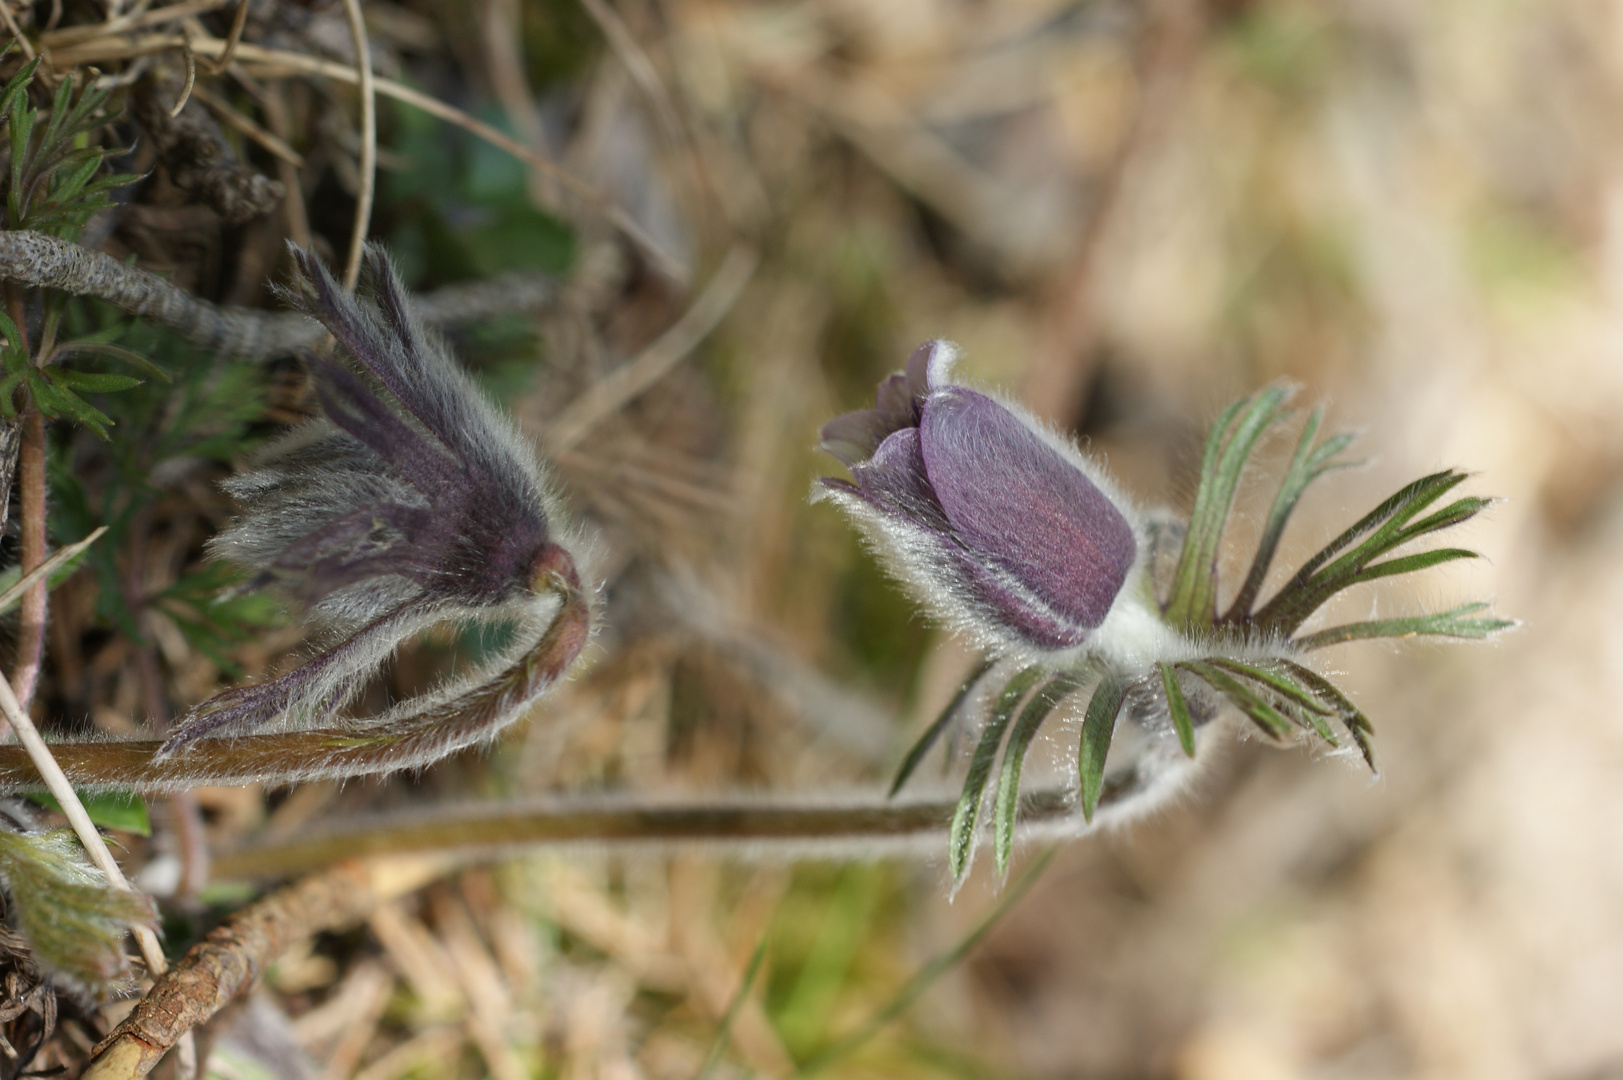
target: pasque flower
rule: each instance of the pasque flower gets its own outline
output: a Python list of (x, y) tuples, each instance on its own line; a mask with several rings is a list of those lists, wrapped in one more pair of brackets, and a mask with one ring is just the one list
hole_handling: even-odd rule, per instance
[[(850, 467), (853, 480), (823, 479), (820, 491), (854, 518), (886, 563), (944, 623), (968, 635), (990, 655), (909, 753), (892, 788), (898, 791), (945, 729), (979, 708), (985, 715), (950, 830), (949, 855), (955, 877), (965, 874), (981, 829), (983, 798), (1001, 754), (992, 812), (998, 867), (1006, 867), (1021, 807), (1021, 765), (1041, 726), (1070, 699), (1086, 700), (1070, 713), (1080, 722), (1075, 799), (1085, 822), (1102, 806), (1116, 816), (1156, 805), (1192, 777), (1223, 718), (1239, 714), (1274, 741), (1311, 736), (1339, 746), (1334, 720), (1373, 766), (1369, 721), (1334, 684), (1305, 661), (1317, 649), (1360, 639), (1425, 635), (1481, 639), (1513, 625), (1471, 602), (1444, 612), (1300, 630), (1330, 598), (1350, 587), (1475, 555), (1454, 547), (1393, 554), (1415, 541), (1468, 521), (1492, 501), (1469, 496), (1431, 508), (1466, 478), (1450, 469), (1403, 487), (1306, 562), (1264, 601), (1262, 594), (1281, 536), (1306, 486), (1340, 466), (1350, 434), (1317, 441), (1322, 412), (1309, 413), (1263, 524), (1249, 571), (1220, 609), (1221, 543), (1240, 482), (1265, 434), (1289, 416), (1287, 388), (1275, 386), (1234, 404), (1219, 419), (1208, 441), (1195, 501), (1186, 526), (1164, 514), (1144, 521), (1094, 464), (1019, 408), (948, 380), (954, 347), (934, 341), (915, 351), (905, 370), (882, 382), (876, 407), (836, 417), (822, 431), (822, 447)], [(1152, 581), (1151, 540), (1176, 547), (1175, 567)]]
[[(306, 359), (325, 417), (298, 428), (264, 452), (256, 466), (225, 484), (243, 512), (211, 545), (212, 553), (251, 572), (250, 585), (273, 587), (303, 607), (328, 646), (286, 676), (220, 694), (193, 710), (164, 746), (167, 753), (208, 734), (240, 734), (275, 721), (324, 720), (346, 704), (401, 640), (432, 623), (448, 619), (509, 619), (538, 634), (581, 588), (572, 547), (536, 453), (417, 321), (387, 256), (374, 247), (366, 256), (372, 303), (357, 302), (308, 252), (293, 251), (306, 287), (287, 298), (327, 328), (350, 363), (307, 355)], [(575, 653), (542, 663), (552, 678)], [(540, 679), (533, 662), (514, 679)], [(585, 632), (567, 635), (577, 653)]]
[(1104, 621), (1134, 570), (1139, 548), (1131, 510), (1074, 447), (1052, 435), (1024, 413), (985, 394), (946, 381), (957, 350), (937, 340), (915, 350), (905, 370), (882, 383), (875, 408), (839, 415), (822, 430), (822, 447), (850, 467), (854, 482), (823, 479), (823, 492), (850, 513), (901, 577), (913, 582), (939, 617), (993, 648), (1042, 654), (1082, 646)]

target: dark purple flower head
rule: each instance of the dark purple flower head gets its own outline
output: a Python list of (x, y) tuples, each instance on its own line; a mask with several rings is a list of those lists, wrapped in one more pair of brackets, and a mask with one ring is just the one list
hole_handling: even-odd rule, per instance
[(956, 349), (944, 342), (930, 342), (914, 352), (905, 371), (882, 382), (876, 408), (837, 416), (822, 431), (823, 448), (850, 466), (854, 482), (824, 478), (824, 491), (854, 517), (900, 576), (915, 584), (940, 616), (961, 629), (1005, 647), (1050, 652), (1078, 647), (1103, 623), (1134, 566), (1139, 544), (1127, 515), (1101, 487), (1079, 454), (1023, 415), (987, 395), (946, 382)]
[(569, 545), (559, 534), (557, 510), (535, 453), (416, 318), (387, 257), (375, 247), (367, 251), (370, 304), (351, 297), (314, 257), (294, 249), (306, 290), (288, 298), (329, 330), (347, 361), (306, 356), (325, 419), (305, 425), (268, 449), (256, 466), (225, 485), (243, 512), (211, 545), (213, 552), (255, 574), (250, 584), (275, 587), (302, 605), (337, 642), (283, 678), (221, 694), (194, 711), (166, 745), (171, 750), (209, 732), (238, 733), (285, 718), (325, 718), (346, 703), (400, 640), (431, 623), (449, 618), (510, 618), (542, 627), (559, 605), (559, 595), (581, 587)]

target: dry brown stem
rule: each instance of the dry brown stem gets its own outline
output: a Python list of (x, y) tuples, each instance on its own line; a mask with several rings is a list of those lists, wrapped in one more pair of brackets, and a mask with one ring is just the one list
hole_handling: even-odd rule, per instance
[(346, 927), (362, 920), (380, 903), (412, 891), (439, 875), (449, 864), (442, 862), (350, 862), (345, 862), (279, 890), (233, 916), (194, 946), (99, 1046), (83, 1080), (129, 1080), (146, 1075), (184, 1035), (213, 1016), (255, 983), (266, 967), (296, 942), (324, 930)]
[[(220, 354), (259, 360), (291, 355), (316, 344), (326, 331), (302, 314), (213, 305), (147, 271), (126, 265), (107, 255), (64, 240), (26, 231), (0, 232), (0, 279), (19, 285), (56, 288), (74, 295), (89, 295), (177, 331), (199, 345)], [(416, 298), (416, 312), (428, 325), (445, 325), (487, 318), (495, 314), (544, 306), (557, 291), (552, 279), (535, 273), (516, 273), (470, 285), (453, 286)]]

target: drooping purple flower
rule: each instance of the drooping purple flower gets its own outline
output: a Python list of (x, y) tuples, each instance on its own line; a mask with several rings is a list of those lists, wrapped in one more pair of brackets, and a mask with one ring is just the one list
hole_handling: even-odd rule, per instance
[(822, 429), (822, 447), (850, 467), (854, 482), (824, 478), (823, 491), (856, 519), (897, 574), (915, 585), (940, 616), (957, 627), (1003, 647), (1048, 652), (1078, 647), (1103, 623), (1134, 566), (1139, 546), (1132, 523), (1091, 474), (1080, 455), (995, 398), (946, 381), (956, 350), (945, 342), (930, 342), (915, 351), (904, 370), (881, 383), (875, 408), (840, 415)]
[(274, 587), (304, 607), (331, 644), (306, 663), (278, 679), (223, 692), (196, 708), (164, 745), (166, 754), (206, 734), (239, 734), (275, 721), (326, 718), (347, 703), (399, 642), (431, 623), (454, 618), (508, 618), (543, 627), (559, 605), (559, 594), (581, 586), (572, 555), (558, 534), (556, 507), (534, 451), (415, 318), (393, 268), (380, 249), (366, 252), (371, 304), (356, 301), (308, 252), (293, 251), (307, 289), (288, 298), (327, 328), (352, 365), (315, 356), (305, 357), (326, 419), (309, 422), (269, 448), (255, 467), (225, 484), (243, 512), (211, 545), (212, 553), (254, 573), (250, 585)]

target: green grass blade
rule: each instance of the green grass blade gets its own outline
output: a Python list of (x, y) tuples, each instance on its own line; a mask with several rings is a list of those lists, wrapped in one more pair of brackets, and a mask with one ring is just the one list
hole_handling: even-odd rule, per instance
[(972, 852), (982, 799), (1003, 736), (1017, 707), (1045, 671), (1040, 666), (1031, 666), (1017, 673), (1000, 693), (995, 702), (971, 761), (962, 792), (950, 827), (949, 860), (954, 880), (961, 878), (965, 872)]
[(1330, 681), (1308, 667), (1290, 660), (1281, 660), (1281, 664), (1287, 668), (1303, 683), (1322, 699), (1335, 707), (1370, 769), (1374, 773), (1379, 773), (1372, 747), (1373, 726), (1366, 716)]
[(1019, 788), (1024, 758), (1037, 731), (1061, 701), (1081, 685), (1082, 678), (1076, 674), (1064, 673), (1056, 676), (1040, 689), (1024, 709), (1011, 732), (1003, 755), (994, 805), (994, 847), (996, 868), (999, 875), (1006, 874), (1013, 843), (1014, 830), (1018, 814)]
[(908, 1009), (941, 977), (953, 969), (978, 946), (999, 922), (1023, 897), (1051, 865), (1056, 849), (1049, 847), (1005, 893), (996, 906), (952, 948), (930, 960), (880, 1009), (858, 1028), (837, 1040), (801, 1064), (798, 1076), (804, 1077), (818, 1073), (849, 1057)]
[(1195, 755), (1194, 728), (1193, 720), (1175, 670), (1171, 665), (1159, 661), (1158, 666), (1167, 698), (1170, 715), (1181, 745), (1186, 755), (1192, 759)]
[(1096, 687), (1085, 714), (1078, 757), (1081, 801), (1085, 820), (1091, 823), (1102, 789), (1105, 763), (1113, 737), (1115, 724), (1125, 693), (1125, 683), (1107, 670)]
[(886, 797), (895, 797), (949, 725), (957, 719), (963, 706), (979, 683), (992, 668), (993, 660), (983, 660), (965, 681), (938, 717), (909, 750), (896, 775)]
[(1236, 679), (1206, 662), (1195, 661), (1178, 664), (1206, 682), (1243, 712), (1261, 730), (1275, 740), (1281, 740), (1292, 732), (1296, 726), (1291, 720)]
[(1435, 636), (1480, 640), (1517, 625), (1516, 621), (1493, 617), (1483, 618), (1468, 617), (1489, 608), (1488, 603), (1476, 602), (1459, 606), (1449, 611), (1420, 616), (1343, 624), (1294, 640), (1292, 644), (1306, 651), (1352, 641), (1380, 638), (1403, 638), (1417, 636)]
[(724, 1012), (700, 1070), (694, 1080), (707, 1080), (718, 1064), (730, 1041), (731, 1031), (759, 973), (766, 951), (768, 940), (764, 935), (753, 951), (742, 976), (739, 985)]

